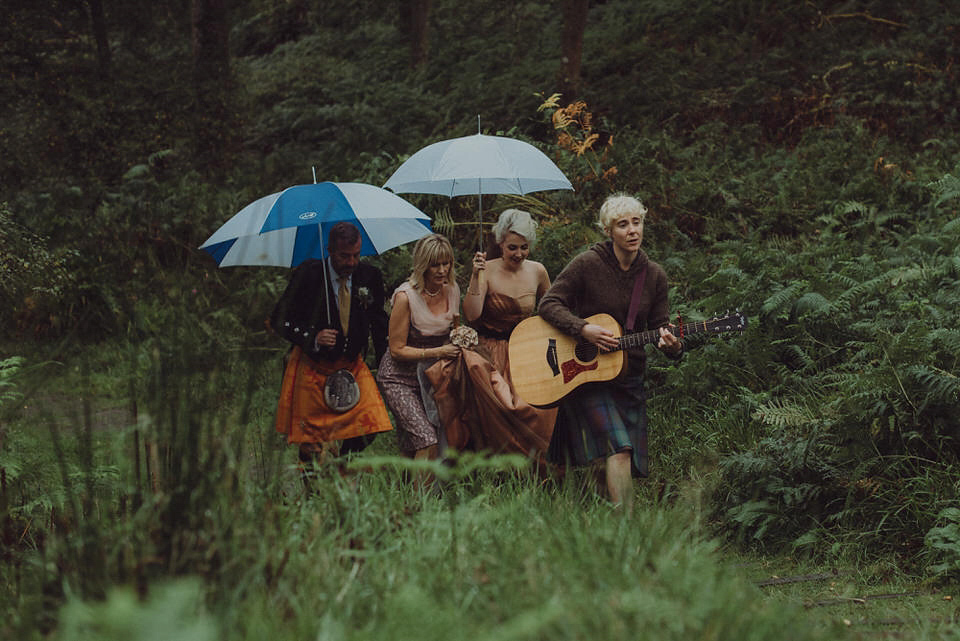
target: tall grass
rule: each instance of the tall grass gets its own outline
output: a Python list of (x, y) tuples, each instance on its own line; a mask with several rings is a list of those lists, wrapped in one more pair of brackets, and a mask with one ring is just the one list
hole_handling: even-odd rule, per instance
[[(429, 468), (439, 480), (431, 490), (409, 483), (410, 464), (390, 456), (358, 456), (344, 474), (336, 465), (322, 468), (311, 493), (303, 490), (294, 452), (270, 433), (277, 364), (266, 360), (243, 369), (179, 369), (155, 351), (134, 390), (138, 415), (122, 425), (101, 424), (92, 386), (82, 368), (60, 375), (60, 381), (87, 381), (77, 409), (58, 400), (38, 413), (9, 412), (5, 423), (4, 466), (22, 451), (21, 470), (4, 485), (6, 531), (23, 534), (6, 539), (0, 581), (0, 637), (24, 639), (151, 639), (163, 622), (175, 622), (181, 639), (450, 639), (714, 638), (720, 639), (815, 638), (791, 610), (765, 602), (709, 540), (689, 510), (648, 504), (628, 516), (611, 507), (576, 477), (546, 484), (510, 459), (462, 458), (454, 466), (437, 464)], [(391, 435), (386, 433), (373, 451), (389, 451)], [(8, 442), (29, 447), (11, 452)], [(150, 454), (144, 443), (156, 444), (156, 455)]]
[[(711, 638), (726, 639), (817, 638), (800, 623), (797, 612), (769, 604), (718, 555), (716, 548), (685, 523), (683, 512), (650, 508), (626, 517), (598, 501), (584, 500), (576, 487), (547, 490), (526, 478), (452, 482), (442, 492), (460, 494), (454, 508), (445, 496), (416, 493), (399, 475), (383, 470), (346, 479), (331, 475), (313, 497), (261, 505), (263, 513), (235, 514), (231, 543), (222, 547), (225, 563), (217, 573), (205, 572), (207, 612), (196, 611), (197, 619), (213, 618), (226, 638), (415, 639), (574, 639), (593, 638), (634, 639), (639, 635), (667, 639)], [(161, 591), (156, 608), (170, 608), (167, 593)], [(88, 621), (87, 631), (105, 625), (104, 621)]]

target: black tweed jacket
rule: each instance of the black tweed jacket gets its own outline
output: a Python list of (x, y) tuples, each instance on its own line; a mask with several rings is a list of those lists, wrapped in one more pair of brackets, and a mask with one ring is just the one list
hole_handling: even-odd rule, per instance
[[(365, 353), (371, 338), (378, 364), (387, 348), (387, 335), (389, 318), (384, 308), (385, 297), (383, 277), (379, 269), (364, 263), (358, 265), (352, 276), (349, 330), (345, 335), (341, 332), (335, 346), (315, 349), (315, 337), (320, 330), (331, 328), (341, 330), (333, 285), (324, 275), (323, 260), (309, 260), (295, 269), (285, 291), (276, 305), (270, 317), (270, 325), (281, 337), (299, 346), (314, 359), (331, 362), (343, 357), (353, 358)], [(330, 302), (328, 319), (326, 301)]]

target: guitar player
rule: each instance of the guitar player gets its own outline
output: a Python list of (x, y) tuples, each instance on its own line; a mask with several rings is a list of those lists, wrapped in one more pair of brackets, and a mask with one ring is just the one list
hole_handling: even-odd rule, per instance
[[(658, 329), (660, 334), (657, 345), (669, 358), (678, 359), (683, 355), (683, 343), (669, 331), (668, 283), (666, 273), (660, 265), (650, 260), (641, 248), (646, 207), (636, 198), (622, 193), (607, 197), (599, 210), (598, 224), (608, 237), (572, 259), (556, 279), (541, 301), (538, 310), (540, 316), (559, 331), (588, 341), (604, 351), (618, 348), (618, 339), (610, 330), (583, 320), (592, 315), (606, 313), (627, 329)], [(604, 460), (607, 490), (612, 503), (631, 511), (633, 499), (633, 476), (644, 477), (648, 474), (646, 398), (644, 383), (646, 355), (642, 347), (627, 350), (627, 367), (623, 374), (612, 381), (588, 383), (574, 390), (561, 401), (558, 419), (550, 449), (550, 457), (557, 463), (581, 466)]]

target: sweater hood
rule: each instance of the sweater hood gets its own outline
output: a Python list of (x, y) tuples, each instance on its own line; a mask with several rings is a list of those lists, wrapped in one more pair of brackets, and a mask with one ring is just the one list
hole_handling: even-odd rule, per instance
[[(605, 264), (618, 271), (622, 271), (620, 268), (619, 262), (614, 252), (613, 243), (610, 239), (593, 245), (590, 249), (597, 254)], [(643, 249), (639, 249), (637, 255), (629, 270), (623, 273), (630, 274), (635, 274), (645, 267), (649, 261), (648, 257)]]

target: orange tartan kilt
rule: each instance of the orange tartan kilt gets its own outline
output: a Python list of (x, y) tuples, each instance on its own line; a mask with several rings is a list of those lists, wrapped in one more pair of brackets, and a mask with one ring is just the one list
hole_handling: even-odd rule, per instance
[[(331, 364), (322, 363), (311, 358), (295, 345), (291, 352), (285, 369), (277, 411), (275, 426), (277, 431), (287, 436), (288, 443), (321, 443), (392, 430), (392, 425), (373, 376), (365, 364), (359, 357), (354, 360), (343, 359)], [(360, 391), (360, 400), (355, 407), (345, 413), (335, 413), (329, 409), (324, 399), (324, 384), (328, 375), (341, 368), (349, 370), (356, 380)]]

